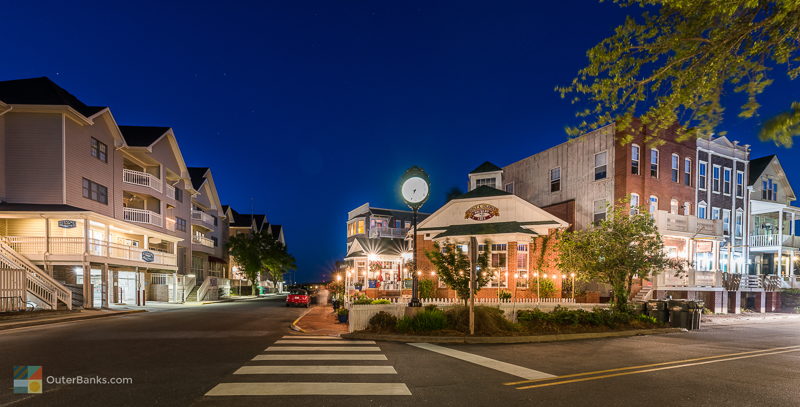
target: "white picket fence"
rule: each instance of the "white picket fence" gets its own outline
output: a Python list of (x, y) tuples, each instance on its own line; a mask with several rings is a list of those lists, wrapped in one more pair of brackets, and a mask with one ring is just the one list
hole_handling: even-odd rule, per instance
[[(493, 298), (486, 299), (476, 299), (475, 304), (479, 306), (493, 306), (502, 310), (506, 318), (512, 321), (516, 322), (516, 312), (520, 310), (531, 310), (537, 308), (545, 312), (549, 312), (559, 306), (571, 309), (582, 309), (590, 311), (596, 308), (607, 308), (610, 304), (590, 303), (577, 303), (571, 298), (562, 299), (556, 298), (542, 298), (540, 302), (535, 299), (519, 299), (515, 301), (503, 301)], [(366, 329), (371, 318), (379, 312), (384, 311), (393, 315), (398, 318), (402, 318), (405, 314), (409, 298), (384, 298), (392, 304), (381, 304), (349, 305), (348, 328), (350, 332)], [(464, 304), (462, 300), (455, 298), (434, 298), (421, 299), (423, 306), (434, 305), (443, 309)]]

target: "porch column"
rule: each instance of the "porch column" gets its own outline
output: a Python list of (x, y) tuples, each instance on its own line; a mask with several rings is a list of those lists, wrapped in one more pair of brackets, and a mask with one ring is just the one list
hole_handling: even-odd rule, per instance
[(141, 304), (141, 295), (140, 276), (139, 267), (135, 267), (135, 276), (136, 298), (136, 306), (140, 306), (144, 304)]
[(734, 302), (733, 300), (734, 306), (734, 314), (740, 314), (741, 312), (741, 298), (742, 294), (741, 291), (736, 290), (738, 291), (733, 292), (734, 298)]
[(90, 263), (84, 261), (83, 266), (83, 290), (84, 300), (83, 305), (84, 309), (93, 308), (93, 301), (92, 296), (93, 292), (91, 282), (91, 270)]
[[(779, 245), (778, 250), (776, 255), (776, 259), (775, 261), (777, 265), (777, 274), (779, 277), (782, 276), (782, 245)], [(779, 238), (782, 238), (782, 235), (779, 235)]]
[(101, 272), (101, 283), (102, 287), (101, 294), (101, 308), (109, 308), (109, 293), (110, 287), (109, 285), (108, 264), (104, 262)]
[(178, 273), (177, 271), (172, 275), (173, 281), (173, 294), (172, 299), (173, 297), (173, 302), (179, 302), (178, 299)]

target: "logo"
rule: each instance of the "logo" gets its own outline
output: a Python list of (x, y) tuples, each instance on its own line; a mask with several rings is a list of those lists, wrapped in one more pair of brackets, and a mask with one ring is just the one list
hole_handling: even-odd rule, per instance
[(13, 366), (13, 394), (42, 394), (43, 375), (42, 366)]
[(75, 228), (76, 226), (76, 221), (72, 220), (59, 220), (58, 222), (58, 226), (62, 228)]
[(148, 262), (153, 262), (154, 260), (154, 253), (153, 253), (149, 251), (144, 251), (141, 253), (141, 257), (143, 261)]
[(471, 219), (477, 221), (484, 221), (499, 215), (499, 209), (493, 205), (487, 204), (477, 204), (468, 209), (465, 214), (465, 219)]

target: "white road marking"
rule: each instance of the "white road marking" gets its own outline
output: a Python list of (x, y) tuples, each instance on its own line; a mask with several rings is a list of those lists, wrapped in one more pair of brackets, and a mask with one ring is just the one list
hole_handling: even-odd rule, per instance
[(515, 376), (530, 380), (557, 377), (553, 375), (512, 364), (469, 353), (427, 343), (409, 343), (409, 345), (441, 354), (465, 361)]
[(380, 351), (380, 347), (358, 346), (289, 346), (271, 346), (264, 350), (268, 352), (295, 351), (343, 351), (347, 352), (356, 351)]
[(271, 360), (387, 360), (386, 356), (381, 354), (271, 354), (267, 355), (258, 355), (253, 358), (252, 361)]
[(334, 344), (343, 345), (374, 345), (376, 341), (366, 340), (279, 340), (274, 343), (277, 344), (308, 344), (325, 345), (329, 344), (334, 345)]
[(243, 366), (233, 373), (236, 374), (397, 374), (396, 370), (391, 366)]
[(313, 339), (318, 340), (322, 339), (333, 340), (340, 340), (343, 338), (336, 336), (317, 336), (307, 335), (309, 336), (303, 335), (286, 335), (282, 337), (285, 339)]
[(279, 395), (283, 396), (306, 395), (350, 395), (383, 396), (410, 396), (411, 392), (405, 384), (401, 383), (357, 383), (335, 382), (276, 382), (272, 383), (220, 383), (205, 394), (207, 396), (268, 396)]

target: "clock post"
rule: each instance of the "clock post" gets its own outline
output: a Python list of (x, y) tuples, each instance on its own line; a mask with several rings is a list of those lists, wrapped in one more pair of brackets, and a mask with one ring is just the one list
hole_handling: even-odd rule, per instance
[(417, 253), (417, 226), (418, 210), (427, 200), (429, 196), (429, 178), (426, 172), (420, 168), (415, 166), (408, 169), (403, 175), (401, 179), (401, 195), (407, 206), (411, 208), (413, 212), (413, 227), (412, 231), (413, 259), (412, 282), (412, 298), (409, 304), (410, 307), (420, 307), (422, 304), (419, 298), (418, 254)]

